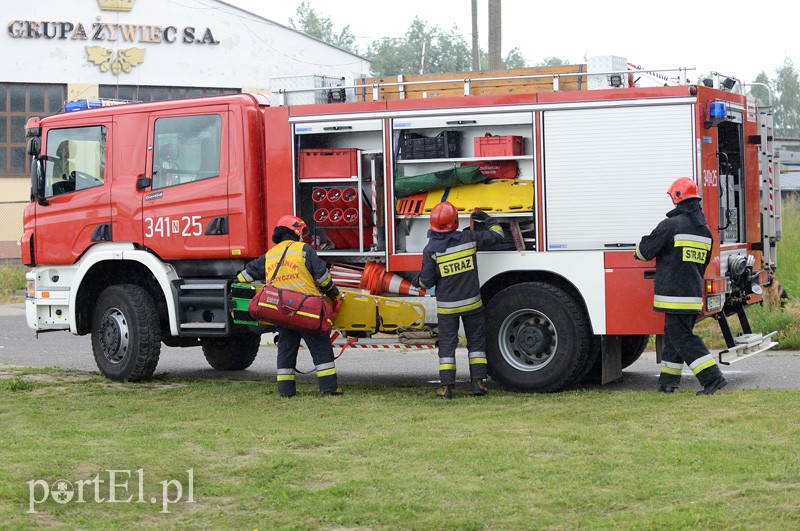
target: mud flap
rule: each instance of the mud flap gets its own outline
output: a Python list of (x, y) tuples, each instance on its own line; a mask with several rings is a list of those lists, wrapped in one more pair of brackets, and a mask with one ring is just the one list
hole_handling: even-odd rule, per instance
[(606, 336), (601, 336), (601, 384), (605, 385), (622, 377), (622, 337), (617, 335)]

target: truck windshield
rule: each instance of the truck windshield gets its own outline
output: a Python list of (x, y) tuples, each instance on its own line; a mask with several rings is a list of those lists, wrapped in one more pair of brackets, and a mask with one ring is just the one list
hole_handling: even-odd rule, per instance
[(219, 176), (221, 127), (222, 121), (220, 115), (195, 115), (175, 117), (161, 118), (155, 120), (153, 166), (153, 189), (164, 188)]
[(47, 144), (45, 174), (45, 197), (51, 197), (103, 185), (104, 179), (106, 139), (106, 129), (102, 126), (93, 126), (76, 128), (52, 129), (47, 134)]

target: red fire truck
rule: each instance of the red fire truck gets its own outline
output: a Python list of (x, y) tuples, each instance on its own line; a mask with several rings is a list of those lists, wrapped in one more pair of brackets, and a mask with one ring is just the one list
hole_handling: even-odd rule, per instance
[[(25, 209), (21, 260), (28, 266), (27, 323), (36, 333), (61, 330), (90, 337), (100, 372), (114, 380), (145, 380), (154, 372), (162, 345), (201, 346), (210, 364), (217, 369), (244, 369), (255, 359), (262, 329), (240, 325), (232, 318), (231, 281), (247, 261), (265, 252), (276, 220), (293, 212), (313, 228), (313, 242), (333, 269), (358, 271), (376, 263), (402, 280), (415, 280), (427, 236), (430, 208), (445, 197), (459, 208), (463, 228), (477, 206), (500, 220), (509, 237), (498, 249), (477, 254), (488, 326), (487, 356), (492, 379), (508, 389), (543, 392), (559, 390), (592, 377), (610, 382), (642, 354), (650, 336), (663, 333), (663, 316), (652, 310), (654, 262), (635, 262), (632, 249), (672, 208), (666, 189), (675, 178), (687, 175), (700, 185), (703, 208), (714, 237), (713, 258), (706, 273), (705, 317), (717, 319), (727, 343), (725, 357), (758, 353), (775, 345), (770, 336), (752, 332), (744, 308), (761, 300), (761, 287), (770, 284), (776, 265), (775, 246), (780, 234), (780, 199), (772, 150), (771, 114), (743, 95), (724, 88), (682, 83), (656, 87), (618, 86), (594, 90), (550, 91), (396, 99), (372, 98), (368, 88), (358, 93), (362, 101), (272, 106), (265, 96), (243, 94), (89, 108), (28, 121), (29, 153), (34, 157), (31, 204)], [(478, 165), (486, 181), (407, 194), (407, 183), (456, 176), (469, 165)], [(398, 297), (435, 309), (432, 295)], [(733, 333), (727, 318), (736, 315), (742, 332)], [(425, 323), (435, 325), (436, 311), (426, 311)], [(362, 329), (356, 335), (369, 337), (376, 330)]]

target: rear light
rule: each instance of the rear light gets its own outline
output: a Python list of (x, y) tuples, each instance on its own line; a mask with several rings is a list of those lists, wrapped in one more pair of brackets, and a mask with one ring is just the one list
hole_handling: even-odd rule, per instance
[(34, 298), (35, 294), (35, 284), (34, 280), (27, 280), (26, 283), (26, 297), (29, 298)]
[(725, 277), (720, 278), (706, 279), (706, 293), (709, 294), (724, 293), (728, 293), (730, 290), (729, 278)]

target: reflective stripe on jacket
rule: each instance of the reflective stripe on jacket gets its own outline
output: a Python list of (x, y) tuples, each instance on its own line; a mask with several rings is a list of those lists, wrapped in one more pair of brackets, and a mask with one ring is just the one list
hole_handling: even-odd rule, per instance
[(711, 233), (705, 221), (698, 198), (685, 200), (667, 214), (667, 218), (660, 223), (650, 235), (643, 237), (635, 252), (638, 257), (645, 260), (656, 259), (655, 293), (653, 307), (655, 311), (674, 313), (699, 313), (703, 312), (704, 280), (705, 269), (710, 261), (713, 242)]

